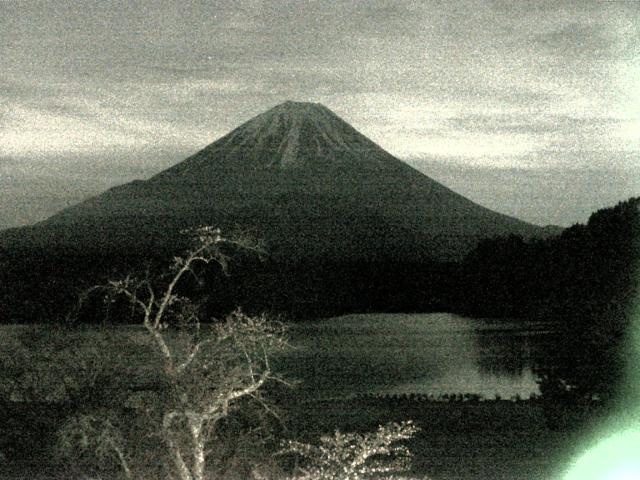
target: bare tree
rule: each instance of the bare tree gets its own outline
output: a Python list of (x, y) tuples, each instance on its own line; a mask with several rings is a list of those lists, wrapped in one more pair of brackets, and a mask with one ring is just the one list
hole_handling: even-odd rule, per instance
[(400, 423), (392, 423), (380, 426), (376, 432), (362, 433), (342, 433), (338, 430), (331, 436), (322, 436), (318, 445), (294, 441), (286, 442), (280, 454), (293, 454), (302, 458), (302, 464), (290, 480), (359, 480), (371, 478), (396, 478), (408, 470), (412, 452), (401, 442), (412, 438), (419, 430), (410, 420)]
[[(180, 284), (189, 274), (198, 277), (197, 266), (215, 263), (226, 271), (230, 249), (239, 248), (260, 251), (247, 237), (224, 238), (218, 228), (202, 227), (184, 232), (193, 238), (192, 248), (183, 256), (176, 257), (161, 286), (148, 275), (141, 279), (129, 276), (121, 280), (108, 282), (106, 287), (112, 300), (120, 296), (125, 297), (140, 315), (142, 324), (157, 355), (163, 394), (145, 398), (142, 408), (158, 419), (158, 446), (170, 459), (172, 476), (182, 480), (205, 480), (207, 473), (207, 460), (211, 452), (211, 440), (218, 423), (229, 416), (244, 400), (252, 399), (269, 408), (261, 397), (261, 391), (268, 381), (283, 381), (273, 374), (269, 356), (286, 347), (283, 327), (267, 320), (264, 316), (250, 316), (237, 309), (222, 322), (201, 324), (198, 308), (186, 297), (178, 293)], [(102, 436), (101, 449), (109, 448), (119, 461), (126, 476), (131, 479), (132, 474), (121, 445), (109, 424), (89, 418), (83, 422), (75, 422), (74, 427), (87, 425)]]
[(120, 467), (127, 480), (132, 480), (132, 474), (126, 452), (125, 441), (120, 431), (110, 420), (107, 415), (96, 415), (84, 414), (69, 419), (58, 433), (60, 454), (65, 457), (73, 457), (73, 461), (83, 456), (90, 456), (100, 465), (110, 465), (115, 464)]

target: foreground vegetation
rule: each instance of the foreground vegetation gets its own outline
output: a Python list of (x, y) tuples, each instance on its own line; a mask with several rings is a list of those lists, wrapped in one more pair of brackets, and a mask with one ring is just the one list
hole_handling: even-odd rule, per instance
[[(333, 436), (338, 428), (342, 432), (375, 432), (379, 426), (412, 418), (414, 425), (420, 429), (405, 445), (413, 453), (411, 469), (403, 475), (411, 478), (508, 480), (557, 478), (575, 454), (575, 447), (600, 414), (593, 407), (565, 405), (557, 409), (551, 422), (548, 409), (554, 407), (544, 401), (420, 402), (388, 398), (350, 399), (318, 402), (300, 398), (293, 393), (286, 396), (287, 403), (278, 411), (284, 423), (278, 426), (273, 439), (247, 443), (246, 430), (241, 434), (237, 424), (229, 424), (223, 461), (216, 466), (223, 478), (249, 478), (247, 464), (261, 463), (264, 471), (277, 472), (268, 453), (282, 449), (279, 439), (291, 439), (317, 446), (322, 435)], [(19, 437), (22, 445), (16, 450), (6, 450), (3, 478), (79, 478), (78, 463), (71, 465), (55, 458), (56, 428), (63, 424), (65, 414), (60, 405), (38, 405), (12, 404), (8, 410), (3, 408), (0, 422), (4, 444)], [(294, 459), (279, 457), (280, 468), (295, 464)], [(102, 478), (111, 478), (102, 470)]]

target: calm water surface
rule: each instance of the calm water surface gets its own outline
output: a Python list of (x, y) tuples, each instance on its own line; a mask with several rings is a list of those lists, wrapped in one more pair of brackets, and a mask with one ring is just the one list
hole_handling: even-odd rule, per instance
[(503, 398), (526, 397), (539, 393), (534, 368), (542, 359), (541, 347), (550, 339), (551, 331), (548, 324), (517, 321), (466, 318), (453, 314), (437, 313), (433, 314), (373, 314), (351, 315), (319, 321), (300, 323), (291, 328), (290, 337), (295, 349), (278, 362), (288, 377), (300, 380), (299, 388), (307, 395), (315, 397), (347, 396), (365, 393), (391, 394), (402, 393), (430, 394), (436, 396), (459, 393), (475, 393), (491, 399), (498, 395)]

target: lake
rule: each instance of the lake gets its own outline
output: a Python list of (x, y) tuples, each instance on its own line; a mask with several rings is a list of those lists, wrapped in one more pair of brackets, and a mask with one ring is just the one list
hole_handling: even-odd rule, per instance
[(552, 336), (550, 323), (469, 318), (447, 313), (427, 314), (370, 314), (352, 315), (300, 323), (292, 326), (289, 333), (294, 349), (276, 362), (279, 368), (287, 377), (302, 381), (298, 387), (303, 395), (313, 398), (347, 397), (360, 394), (399, 394), (412, 393), (439, 396), (447, 394), (474, 393), (486, 398), (526, 398), (539, 393), (534, 370), (543, 357), (542, 348)]
[[(287, 333), (293, 348), (273, 361), (275, 371), (289, 380), (300, 380), (295, 390), (301, 399), (343, 398), (361, 394), (420, 394), (438, 397), (447, 394), (473, 393), (491, 399), (497, 396), (508, 399), (518, 396), (525, 399), (539, 392), (534, 369), (543, 358), (542, 348), (552, 336), (552, 325), (545, 323), (469, 318), (447, 313), (426, 314), (358, 314), (291, 324)], [(137, 376), (148, 381), (149, 369), (153, 370), (152, 359), (134, 345), (151, 342), (139, 326), (118, 328), (114, 331), (90, 330), (76, 334), (87, 341), (86, 345), (100, 344), (97, 340), (103, 336), (109, 336), (113, 361), (139, 366)], [(35, 327), (16, 325), (2, 327), (1, 345), (10, 352), (17, 339), (17, 335)], [(47, 395), (54, 396), (56, 392), (50, 391)]]

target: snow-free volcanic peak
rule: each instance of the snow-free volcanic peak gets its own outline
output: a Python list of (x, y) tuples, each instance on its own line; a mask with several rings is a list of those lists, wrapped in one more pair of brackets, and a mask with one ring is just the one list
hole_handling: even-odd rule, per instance
[[(313, 168), (356, 159), (363, 154), (380, 148), (323, 105), (318, 103), (286, 101), (253, 118), (206, 148), (184, 163), (204, 163), (207, 159), (227, 165), (232, 161), (244, 169)], [(186, 173), (182, 169), (188, 165), (179, 166), (170, 170), (171, 175)]]
[(383, 257), (409, 260), (416, 257), (461, 258), (480, 238), (509, 234), (528, 236), (544, 235), (541, 228), (481, 207), (407, 165), (377, 145), (321, 104), (287, 101), (256, 116), (197, 153), (146, 181), (136, 181), (113, 189), (53, 216), (36, 228), (67, 229), (69, 242), (85, 236), (96, 240), (92, 229), (103, 231), (106, 241), (116, 236), (125, 244), (151, 238), (156, 243), (187, 226), (206, 224), (227, 228), (236, 225), (249, 229), (267, 241), (270, 254), (286, 258), (329, 257), (344, 259)]

